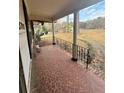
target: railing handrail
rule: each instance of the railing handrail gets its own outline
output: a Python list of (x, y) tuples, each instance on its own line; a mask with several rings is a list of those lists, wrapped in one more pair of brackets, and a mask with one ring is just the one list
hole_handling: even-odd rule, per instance
[[(72, 44), (74, 43), (69, 41), (56, 37), (54, 38), (56, 38), (67, 42)], [(77, 44), (75, 45), (85, 49), (89, 49), (90, 48), (86, 48), (80, 45)]]
[[(76, 55), (77, 55), (77, 59), (83, 61), (87, 64), (87, 67), (86, 68), (88, 68), (88, 65), (90, 62), (89, 62), (90, 61), (89, 58), (90, 58), (90, 54), (89, 54), (89, 51), (90, 49), (89, 48), (86, 48), (76, 44), (75, 46), (76, 46)], [(57, 37), (55, 37), (55, 41), (58, 45), (60, 44), (60, 47), (64, 48), (64, 50), (67, 50), (67, 44), (71, 44), (69, 45), (69, 48), (71, 48), (69, 51), (71, 51), (72, 52), (72, 46), (73, 46), (73, 43), (69, 41)], [(42, 39), (48, 39), (48, 38), (52, 38), (52, 37), (43, 37)], [(59, 41), (60, 43), (58, 43)], [(61, 44), (63, 44), (62, 46)], [(65, 45), (63, 46), (63, 45)], [(61, 41), (62, 41), (62, 42)], [(66, 49), (65, 48), (66, 48)]]

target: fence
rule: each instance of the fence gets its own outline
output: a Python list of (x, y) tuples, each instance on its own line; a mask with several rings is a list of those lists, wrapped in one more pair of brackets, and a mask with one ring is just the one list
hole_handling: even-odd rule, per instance
[[(83, 46), (75, 45), (76, 49), (76, 55), (77, 59), (81, 61), (82, 62), (86, 63), (86, 68), (88, 68), (88, 64), (90, 64), (92, 60), (91, 56), (90, 55), (90, 49), (82, 47)], [(60, 46), (60, 48), (64, 49), (65, 50), (70, 53), (72, 53), (73, 47), (73, 43), (70, 42), (62, 39), (56, 38), (55, 37), (56, 44)]]
[[(90, 64), (92, 60), (91, 56), (90, 55), (90, 49), (89, 48), (85, 48), (81, 46), (77, 45), (75, 45), (76, 49), (76, 55), (77, 59), (81, 61), (82, 62), (86, 63), (86, 68), (88, 68), (88, 64)], [(73, 48), (73, 43), (59, 38), (55, 38), (56, 45), (60, 46), (59, 47), (72, 54)], [(44, 40), (50, 41), (53, 39), (49, 37), (46, 37), (41, 39)]]

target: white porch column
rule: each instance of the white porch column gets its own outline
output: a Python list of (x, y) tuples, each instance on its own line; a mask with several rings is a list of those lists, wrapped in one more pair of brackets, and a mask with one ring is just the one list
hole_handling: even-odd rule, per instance
[(67, 21), (66, 32), (69, 32), (69, 14), (67, 17)]
[(78, 25), (79, 21), (79, 11), (75, 11), (74, 14), (74, 24), (73, 29), (74, 27), (73, 36), (73, 44), (72, 55), (72, 59), (73, 61), (77, 61), (77, 54), (76, 56), (77, 52), (76, 54), (77, 50), (76, 47), (77, 49), (76, 45), (77, 41), (77, 33), (79, 29), (78, 27), (79, 23)]
[(53, 41), (53, 45), (55, 45), (55, 33), (54, 24), (54, 20), (52, 23), (52, 35)]

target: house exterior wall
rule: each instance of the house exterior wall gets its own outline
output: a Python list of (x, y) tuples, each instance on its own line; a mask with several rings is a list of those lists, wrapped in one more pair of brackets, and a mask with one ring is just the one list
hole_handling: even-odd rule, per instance
[(24, 15), (23, 7), (22, 2), (22, 0), (19, 0), (19, 22), (23, 23), (24, 25), (24, 29), (20, 29), (19, 32), (19, 44), (20, 50), (22, 61), (22, 62), (24, 73), (26, 85), (27, 89), (28, 87), (29, 72), (30, 64), (31, 61), (30, 56), (28, 43), (26, 29)]

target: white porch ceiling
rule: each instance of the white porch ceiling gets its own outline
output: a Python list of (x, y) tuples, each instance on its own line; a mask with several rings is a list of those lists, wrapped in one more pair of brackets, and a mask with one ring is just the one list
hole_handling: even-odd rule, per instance
[(26, 2), (27, 7), (29, 11), (28, 10), (30, 20), (37, 20), (46, 21), (50, 21), (54, 20), (53, 21), (65, 16), (74, 12), (74, 11), (82, 9), (97, 3), (97, 2), (104, 1), (102, 0), (25, 0)]

